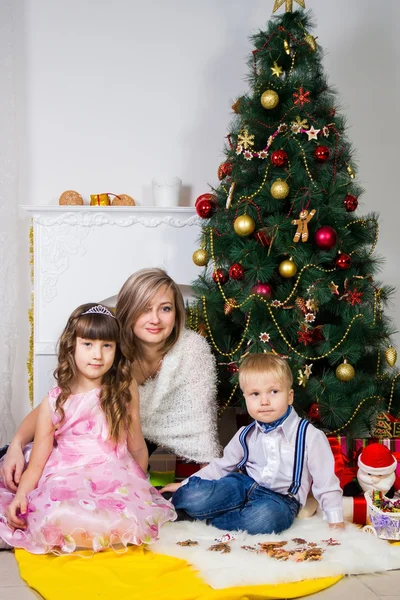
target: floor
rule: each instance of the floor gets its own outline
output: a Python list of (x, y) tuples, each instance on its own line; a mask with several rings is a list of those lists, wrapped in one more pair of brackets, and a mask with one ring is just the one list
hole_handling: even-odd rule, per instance
[[(347, 577), (328, 589), (310, 596), (314, 600), (374, 600), (378, 599), (387, 600), (400, 600), (400, 569), (382, 574)], [(20, 577), (16, 561), (12, 552), (8, 551), (0, 551), (0, 600), (31, 600), (43, 598), (38, 594), (29, 588)], [(153, 600), (147, 596), (145, 600)], [(76, 598), (75, 600), (85, 600)]]

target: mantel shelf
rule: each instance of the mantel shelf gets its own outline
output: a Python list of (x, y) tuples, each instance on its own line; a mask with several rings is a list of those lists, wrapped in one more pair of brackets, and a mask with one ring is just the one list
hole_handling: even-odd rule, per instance
[(21, 205), (22, 209), (29, 213), (35, 214), (42, 213), (52, 213), (59, 214), (67, 212), (79, 213), (88, 212), (115, 213), (130, 213), (147, 214), (178, 215), (176, 214), (189, 215), (196, 214), (195, 207), (167, 207), (145, 206), (95, 206), (85, 205), (81, 206), (69, 205)]

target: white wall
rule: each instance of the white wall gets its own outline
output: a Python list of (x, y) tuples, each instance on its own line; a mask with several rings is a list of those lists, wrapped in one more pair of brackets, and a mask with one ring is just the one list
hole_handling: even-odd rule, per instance
[[(90, 193), (106, 192), (129, 193), (142, 205), (151, 202), (150, 180), (154, 175), (177, 174), (184, 180), (186, 201), (193, 205), (196, 196), (207, 190), (207, 183), (216, 184), (216, 169), (223, 158), (222, 149), (231, 115), (231, 103), (246, 90), (247, 60), (252, 48), (248, 37), (251, 31), (264, 27), (271, 13), (273, 0), (127, 0), (20, 0), (18, 5), (20, 29), (19, 80), (20, 204), (54, 204), (64, 189), (76, 189), (87, 199)], [(358, 155), (358, 177), (366, 189), (361, 211), (380, 210), (381, 228), (378, 252), (387, 258), (381, 279), (400, 288), (400, 276), (395, 267), (399, 250), (397, 223), (400, 212), (397, 186), (395, 144), (400, 127), (397, 113), (399, 45), (395, 38), (400, 12), (398, 0), (334, 0), (306, 0), (307, 8), (312, 8), (318, 25), (314, 33), (326, 51), (325, 65), (330, 81), (339, 90), (342, 108), (348, 119), (350, 136)], [(17, 387), (16, 418), (28, 409), (18, 383)], [(26, 229), (21, 226), (21, 262), (27, 262)], [(18, 381), (23, 379), (25, 358), (23, 346)], [(398, 296), (391, 311), (400, 329), (400, 316), (395, 315)], [(21, 322), (27, 317), (24, 306)]]

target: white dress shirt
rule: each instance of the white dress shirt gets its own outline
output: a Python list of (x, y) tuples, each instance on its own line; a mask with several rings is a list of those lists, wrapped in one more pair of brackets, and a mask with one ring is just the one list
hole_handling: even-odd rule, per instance
[[(248, 459), (245, 466), (248, 474), (258, 484), (278, 493), (287, 494), (292, 481), (294, 461), (296, 436), (300, 418), (292, 407), (291, 413), (283, 423), (269, 433), (265, 433), (258, 423), (248, 432), (246, 439), (248, 450)], [(342, 492), (339, 481), (334, 472), (334, 458), (328, 441), (325, 434), (310, 424), (307, 429), (304, 466), (299, 491), (295, 496), (302, 507), (305, 503), (311, 487), (314, 496), (329, 523), (343, 522), (342, 499)], [(237, 470), (237, 465), (243, 457), (243, 448), (240, 443), (239, 436), (243, 426), (235, 435), (225, 448), (222, 457), (215, 459), (208, 465), (193, 475), (208, 480), (217, 480)]]

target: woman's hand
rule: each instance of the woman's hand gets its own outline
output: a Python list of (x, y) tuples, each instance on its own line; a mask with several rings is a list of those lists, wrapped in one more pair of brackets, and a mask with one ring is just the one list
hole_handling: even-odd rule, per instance
[(22, 517), (26, 515), (28, 510), (28, 501), (26, 495), (21, 493), (17, 493), (13, 500), (7, 508), (5, 512), (7, 523), (11, 528), (16, 529), (26, 529), (26, 521)]
[(5, 486), (12, 492), (16, 492), (20, 481), (21, 476), (25, 466), (25, 460), (21, 446), (17, 444), (15, 445), (11, 444), (8, 449), (4, 457), (2, 466), (0, 470), (0, 475)]
[(176, 483), (172, 483), (168, 484), (161, 489), (160, 492), (160, 493), (167, 492), (174, 492), (181, 487), (182, 483), (178, 483), (180, 482)]

